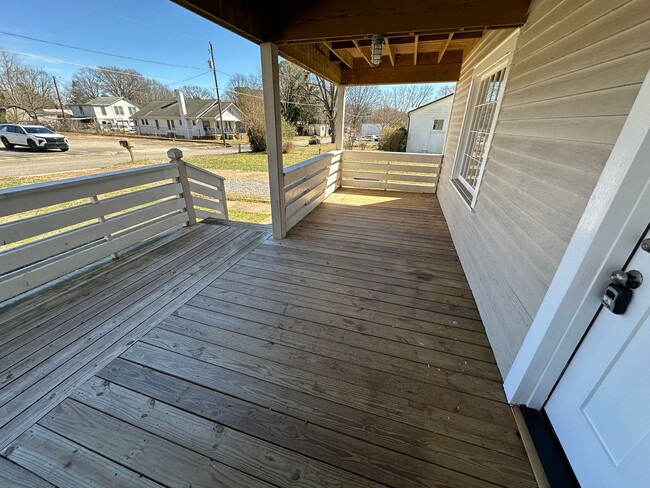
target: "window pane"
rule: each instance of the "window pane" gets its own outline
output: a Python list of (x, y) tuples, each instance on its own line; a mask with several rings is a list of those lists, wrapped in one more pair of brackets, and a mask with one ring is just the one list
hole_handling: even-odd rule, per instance
[(477, 188), (478, 180), (481, 169), (484, 164), (488, 148), (487, 143), (493, 122), (497, 104), (502, 87), (502, 83), (505, 72), (505, 67), (497, 72), (492, 74), (480, 81), (475, 104), (471, 115), (472, 119), (468, 127), (467, 140), (459, 167), (458, 176), (473, 189)]

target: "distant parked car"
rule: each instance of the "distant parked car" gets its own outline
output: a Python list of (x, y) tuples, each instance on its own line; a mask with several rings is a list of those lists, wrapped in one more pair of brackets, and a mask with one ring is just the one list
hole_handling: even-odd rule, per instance
[(12, 149), (16, 146), (27, 146), (32, 150), (59, 149), (63, 152), (68, 151), (69, 147), (67, 137), (56, 133), (44, 126), (34, 125), (4, 124), (6, 125), (0, 125), (0, 140), (6, 149)]

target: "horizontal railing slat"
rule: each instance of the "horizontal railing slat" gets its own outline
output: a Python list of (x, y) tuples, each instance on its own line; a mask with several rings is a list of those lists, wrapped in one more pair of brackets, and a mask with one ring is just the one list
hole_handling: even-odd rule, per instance
[(131, 246), (171, 228), (187, 222), (187, 212), (179, 212), (165, 216), (145, 224), (118, 236), (110, 241), (104, 241), (96, 245), (82, 250), (78, 252), (72, 251), (63, 256), (46, 263), (37, 265), (24, 270), (19, 270), (4, 278), (0, 290), (0, 301), (8, 299), (97, 261), (125, 248)]
[(417, 165), (388, 162), (367, 162), (355, 161), (351, 162), (345, 161), (344, 166), (346, 170), (378, 171), (401, 172), (428, 173), (438, 173), (440, 170), (440, 164), (427, 164)]
[(124, 189), (173, 178), (178, 177), (178, 165), (171, 163), (148, 167), (77, 178), (42, 184), (8, 188), (0, 191), (0, 217), (14, 214), (90, 197)]
[(222, 188), (224, 180), (224, 178), (214, 173), (212, 173), (204, 169), (188, 163), (185, 163), (187, 170), (188, 177), (195, 180), (206, 183), (219, 188)]
[(214, 210), (222, 214), (224, 209), (222, 203), (213, 200), (209, 200), (204, 198), (194, 196), (196, 197), (193, 198), (195, 207), (203, 207), (209, 209)]
[(304, 193), (309, 191), (321, 181), (329, 179), (333, 176), (337, 179), (339, 179), (340, 163), (336, 162), (330, 166), (322, 169), (317, 173), (305, 180), (287, 190), (285, 194), (285, 203), (288, 204), (293, 203), (293, 200), (300, 197)]
[(342, 151), (330, 151), (332, 152), (325, 153), (301, 162), (284, 169), (284, 183), (285, 187), (290, 185), (300, 179), (326, 167), (335, 162), (340, 160)]
[(438, 180), (438, 176), (412, 174), (390, 173), (371, 172), (361, 171), (349, 171), (344, 169), (341, 174), (342, 179), (373, 179), (385, 181), (390, 180), (404, 181), (411, 182), (436, 184)]
[(375, 151), (345, 150), (342, 159), (345, 161), (365, 161), (369, 162), (382, 161), (388, 161), (395, 162), (440, 164), (442, 161), (442, 154), (413, 153), (399, 152)]
[(347, 188), (358, 188), (382, 190), (388, 190), (408, 192), (429, 193), (435, 193), (438, 185), (423, 185), (403, 183), (389, 183), (381, 181), (373, 182), (375, 181), (347, 180), (341, 180), (341, 186)]
[(89, 203), (38, 215), (4, 224), (0, 228), (3, 245), (9, 244), (81, 223), (155, 201), (179, 195), (182, 191), (180, 183), (170, 183), (101, 200), (96, 203)]
[(199, 194), (215, 198), (221, 200), (223, 199), (223, 195), (222, 191), (218, 188), (205, 185), (194, 181), (190, 181), (190, 187), (191, 191)]
[(83, 245), (100, 239), (110, 234), (116, 233), (150, 220), (184, 208), (184, 201), (178, 197), (177, 199), (161, 202), (108, 219), (104, 222), (89, 225), (15, 248), (4, 252), (0, 254), (0, 274), (4, 274), (22, 267), (62, 253)]

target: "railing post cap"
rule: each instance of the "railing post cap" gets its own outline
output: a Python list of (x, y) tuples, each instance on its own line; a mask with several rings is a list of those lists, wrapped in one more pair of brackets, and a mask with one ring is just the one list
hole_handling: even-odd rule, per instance
[(183, 155), (183, 153), (180, 149), (176, 148), (172, 148), (167, 151), (167, 156), (172, 160), (178, 160), (182, 159)]

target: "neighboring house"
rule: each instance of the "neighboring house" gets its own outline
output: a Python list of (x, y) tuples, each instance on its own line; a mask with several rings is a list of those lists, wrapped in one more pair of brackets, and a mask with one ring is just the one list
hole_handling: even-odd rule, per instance
[(71, 107), (74, 118), (81, 122), (96, 123), (101, 130), (111, 131), (112, 130), (133, 130), (134, 126), (131, 116), (138, 111), (138, 106), (120, 97), (108, 97), (102, 96), (91, 100), (82, 105), (72, 105)]
[(367, 137), (380, 136), (385, 126), (381, 124), (363, 123), (361, 129), (361, 137)]
[(143, 107), (134, 115), (135, 127), (139, 134), (191, 139), (213, 137), (217, 134), (221, 134), (220, 122), (223, 121), (224, 131), (227, 135), (243, 131), (242, 112), (231, 102), (221, 102), (221, 118), (219, 112), (217, 100), (213, 99), (206, 100), (200, 99), (186, 99), (181, 91), (176, 90), (176, 99), (151, 102)]
[(448, 127), (454, 98), (453, 94), (451, 94), (431, 102), (414, 109), (408, 112), (408, 134), (406, 152), (429, 153), (440, 154), (443, 152), (443, 148)]
[(319, 137), (324, 137), (328, 135), (328, 126), (325, 124), (306, 124), (302, 125), (298, 125), (297, 130), (299, 135), (307, 136), (311, 136), (315, 135)]

